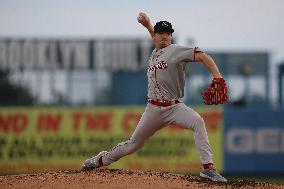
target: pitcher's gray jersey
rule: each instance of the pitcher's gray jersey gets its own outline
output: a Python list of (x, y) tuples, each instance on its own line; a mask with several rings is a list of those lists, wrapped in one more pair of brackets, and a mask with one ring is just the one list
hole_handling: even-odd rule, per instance
[[(136, 151), (141, 148), (154, 133), (168, 125), (174, 124), (181, 128), (193, 130), (194, 134), (195, 144), (200, 154), (200, 159), (203, 165), (213, 162), (213, 157), (206, 130), (204, 121), (198, 113), (181, 102), (165, 107), (153, 104), (149, 102), (134, 132), (129, 140), (120, 143), (108, 152), (104, 152), (100, 160), (100, 166), (104, 165), (109, 165), (123, 157)], [(197, 48), (189, 48), (176, 45), (170, 45), (158, 51), (154, 50), (150, 58), (148, 70), (148, 97), (153, 100), (162, 100), (167, 101), (178, 100), (183, 97), (184, 92), (185, 74), (185, 70), (186, 62), (191, 62), (195, 61), (195, 52), (201, 51)], [(87, 162), (92, 160), (92, 157), (90, 160), (86, 160)]]
[(195, 62), (195, 56), (194, 56), (196, 48), (189, 48), (173, 44), (159, 50), (154, 49), (150, 57), (148, 69), (147, 73), (148, 79), (148, 97), (149, 99), (169, 101), (181, 99), (184, 95), (185, 73), (185, 67), (187, 62)]
[[(173, 30), (171, 23), (164, 21), (160, 21), (153, 27), (146, 27), (151, 35), (156, 48), (153, 51), (150, 57), (147, 73), (148, 79), (148, 102), (144, 112), (141, 117), (135, 130), (129, 140), (117, 144), (114, 148), (109, 151), (103, 151), (84, 162), (83, 168), (91, 169), (105, 166), (117, 161), (121, 158), (134, 152), (142, 148), (149, 138), (162, 128), (172, 125), (185, 129), (193, 130), (194, 134), (194, 141), (195, 145), (199, 151), (201, 163), (203, 167), (201, 176), (205, 178), (209, 178), (214, 181), (222, 181), (227, 180), (213, 170), (213, 156), (206, 129), (204, 120), (197, 112), (184, 104), (180, 99), (184, 97), (185, 74), (185, 67), (187, 62), (196, 62), (195, 58), (199, 60), (203, 60), (204, 54), (198, 54), (203, 52), (198, 47), (192, 48), (181, 46), (175, 44), (167, 45), (171, 43)], [(162, 46), (167, 46), (161, 49)]]

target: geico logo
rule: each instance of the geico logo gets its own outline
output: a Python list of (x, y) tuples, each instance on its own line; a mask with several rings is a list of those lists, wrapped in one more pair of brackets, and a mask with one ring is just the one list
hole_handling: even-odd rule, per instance
[(235, 154), (248, 154), (252, 153), (263, 154), (275, 154), (284, 153), (284, 130), (277, 128), (260, 128), (256, 129), (248, 128), (232, 128), (234, 129), (229, 129), (229, 130), (226, 135), (226, 148), (227, 152)]

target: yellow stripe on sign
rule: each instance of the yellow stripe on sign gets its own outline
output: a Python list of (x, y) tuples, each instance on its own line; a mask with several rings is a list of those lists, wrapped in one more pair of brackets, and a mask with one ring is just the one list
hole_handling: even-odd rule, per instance
[[(28, 173), (69, 169), (79, 169), (84, 160), (102, 150), (109, 150), (114, 147), (118, 143), (129, 139), (137, 124), (143, 112), (145, 107), (139, 106), (104, 106), (93, 108), (66, 108), (68, 107), (36, 108), (0, 108), (0, 174), (7, 174)], [(200, 167), (199, 153), (195, 147), (193, 133), (191, 130), (184, 130), (170, 124), (169, 126), (159, 131), (145, 144), (143, 148), (133, 154), (123, 158), (109, 166), (109, 168), (150, 170), (154, 170), (178, 172), (198, 172)], [(220, 108), (209, 108), (197, 107), (196, 110), (201, 114), (205, 121), (210, 142), (213, 150), (215, 165), (218, 170), (223, 170), (223, 156), (222, 152), (223, 128), (223, 110)]]

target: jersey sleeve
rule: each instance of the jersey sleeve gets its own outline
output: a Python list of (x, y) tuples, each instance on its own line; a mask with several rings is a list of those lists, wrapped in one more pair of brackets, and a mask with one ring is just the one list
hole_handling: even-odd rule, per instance
[(196, 62), (195, 58), (195, 54), (198, 52), (203, 52), (197, 47), (192, 48), (181, 46), (177, 46), (176, 53), (176, 59), (177, 63)]

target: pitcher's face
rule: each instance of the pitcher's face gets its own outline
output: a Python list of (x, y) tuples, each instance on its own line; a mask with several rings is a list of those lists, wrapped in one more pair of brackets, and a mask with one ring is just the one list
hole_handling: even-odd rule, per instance
[(156, 49), (160, 49), (166, 47), (170, 45), (172, 41), (172, 34), (169, 32), (158, 32), (154, 34), (154, 41)]

